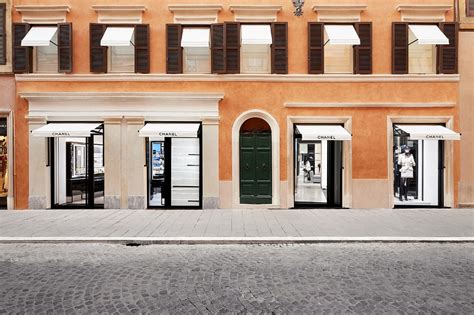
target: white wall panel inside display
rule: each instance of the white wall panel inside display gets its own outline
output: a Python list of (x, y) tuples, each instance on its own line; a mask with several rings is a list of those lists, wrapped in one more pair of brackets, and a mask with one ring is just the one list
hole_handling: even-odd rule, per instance
[(171, 206), (199, 206), (200, 192), (200, 138), (172, 138), (171, 178)]

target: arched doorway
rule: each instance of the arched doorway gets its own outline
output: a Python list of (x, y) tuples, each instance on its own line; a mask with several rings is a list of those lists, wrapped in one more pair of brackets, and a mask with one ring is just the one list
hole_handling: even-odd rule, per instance
[(272, 204), (272, 133), (270, 125), (263, 119), (254, 117), (246, 120), (241, 126), (239, 132), (239, 178), (240, 204)]

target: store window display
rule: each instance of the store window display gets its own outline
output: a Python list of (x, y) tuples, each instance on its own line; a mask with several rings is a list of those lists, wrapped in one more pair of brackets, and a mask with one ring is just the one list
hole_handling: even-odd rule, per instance
[(436, 140), (412, 140), (401, 128), (394, 127), (394, 156), (393, 163), (394, 181), (393, 185), (394, 191), (394, 202), (395, 206), (438, 206), (441, 202), (440, 198), (443, 194), (439, 191), (442, 186), (442, 158), (443, 142)]
[(7, 148), (8, 144), (7, 129), (7, 118), (0, 118), (0, 209), (6, 209), (7, 207), (8, 186), (9, 182), (8, 165), (8, 152)]

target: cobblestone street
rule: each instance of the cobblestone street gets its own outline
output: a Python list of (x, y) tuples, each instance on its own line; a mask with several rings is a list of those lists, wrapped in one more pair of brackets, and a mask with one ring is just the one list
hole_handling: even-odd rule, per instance
[(474, 310), (474, 244), (384, 244), (264, 245), (180, 246), (155, 246), (128, 247), (121, 245), (94, 244), (34, 245), (0, 245), (0, 313), (81, 313), (86, 314), (109, 313), (167, 313), (178, 314), (201, 313), (342, 313), (443, 313), (472, 314)]

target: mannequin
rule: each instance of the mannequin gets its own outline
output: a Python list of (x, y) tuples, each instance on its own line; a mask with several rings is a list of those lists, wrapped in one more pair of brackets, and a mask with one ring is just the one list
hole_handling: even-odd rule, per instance
[(405, 201), (408, 201), (408, 187), (407, 189), (408, 179), (415, 177), (414, 176), (414, 170), (413, 168), (416, 164), (410, 148), (406, 146), (403, 153), (399, 154), (398, 159), (398, 165), (400, 165), (401, 187), (399, 197), (400, 201), (403, 201), (403, 196), (405, 199)]

